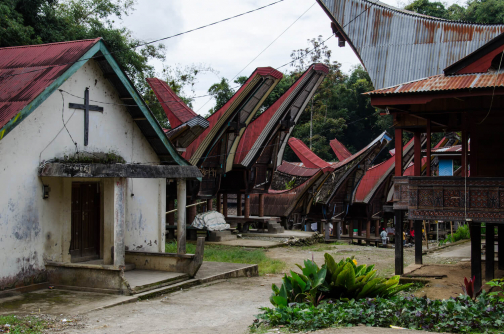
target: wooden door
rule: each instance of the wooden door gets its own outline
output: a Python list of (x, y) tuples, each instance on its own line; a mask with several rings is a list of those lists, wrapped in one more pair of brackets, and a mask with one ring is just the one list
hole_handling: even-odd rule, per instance
[(79, 262), (98, 259), (100, 254), (100, 192), (98, 183), (72, 183), (72, 205), (71, 228), (71, 238), (70, 253), (72, 262)]

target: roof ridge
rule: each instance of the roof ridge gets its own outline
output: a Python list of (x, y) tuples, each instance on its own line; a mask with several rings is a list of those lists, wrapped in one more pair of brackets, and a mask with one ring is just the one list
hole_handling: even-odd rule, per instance
[(71, 41), (67, 41), (48, 43), (41, 44), (25, 45), (14, 46), (8, 47), (4, 47), (0, 48), (0, 50), (15, 49), (25, 48), (40, 47), (53, 45), (64, 44), (69, 44), (85, 42), (94, 41), (96, 42), (103, 39), (102, 37), (98, 37), (96, 38), (79, 40)]

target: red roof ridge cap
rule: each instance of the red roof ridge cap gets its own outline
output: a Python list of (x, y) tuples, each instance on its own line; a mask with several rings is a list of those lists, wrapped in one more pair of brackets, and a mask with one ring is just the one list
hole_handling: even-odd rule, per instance
[(26, 45), (14, 46), (8, 47), (4, 47), (0, 48), (0, 52), (1, 50), (12, 49), (29, 48), (36, 47), (40, 47), (52, 45), (65, 44), (70, 44), (84, 42), (92, 41), (99, 42), (97, 41), (104, 39), (101, 37), (96, 37), (98, 38), (91, 39), (87, 39), (70, 41), (66, 41), (49, 43), (42, 44)]

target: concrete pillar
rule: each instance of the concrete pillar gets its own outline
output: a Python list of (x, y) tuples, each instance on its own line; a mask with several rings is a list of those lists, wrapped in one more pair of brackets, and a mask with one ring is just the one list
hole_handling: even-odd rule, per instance
[(177, 179), (177, 210), (178, 214), (177, 225), (177, 254), (186, 254), (186, 179)]
[[(167, 198), (167, 211), (171, 211), (175, 209), (175, 200), (172, 198)], [(173, 212), (174, 213), (169, 213), (166, 218), (168, 226), (169, 225), (175, 225), (175, 213)]]
[(250, 216), (250, 196), (249, 194), (245, 194), (245, 201), (244, 214), (244, 218), (249, 218)]
[(237, 216), (242, 216), (242, 194), (237, 194)]
[(485, 241), (486, 245), (485, 246), (486, 250), (485, 263), (485, 280), (488, 282), (494, 279), (494, 252), (495, 236), (494, 229), (495, 225), (487, 223), (486, 226), (486, 237)]
[(415, 237), (414, 235), (415, 241), (415, 264), (423, 264), (422, 251), (422, 221), (418, 220), (417, 220), (415, 221), (414, 222), (414, 231)]
[(481, 223), (470, 223), (471, 239), (471, 277), (475, 277), (474, 290), (477, 291), (482, 287), (481, 262)]
[(217, 201), (217, 212), (222, 213), (221, 195), (220, 193), (217, 193), (217, 197), (216, 195)]
[(223, 195), (223, 214), (227, 219), (228, 213), (228, 195), (229, 194), (225, 193)]
[(264, 194), (259, 194), (259, 217), (264, 217)]
[(213, 210), (212, 199), (207, 199), (207, 205), (206, 203), (207, 211), (211, 211)]
[[(404, 212), (400, 210), (394, 210), (395, 232), (395, 275), (402, 275), (404, 272), (404, 264), (403, 243), (403, 239), (402, 235), (403, 231), (402, 221), (403, 221)], [(396, 153), (397, 155), (397, 150)]]
[(113, 259), (113, 263), (114, 267), (118, 268), (125, 265), (125, 228), (126, 206), (127, 180), (126, 178), (114, 178), (114, 225), (113, 240), (114, 244)]

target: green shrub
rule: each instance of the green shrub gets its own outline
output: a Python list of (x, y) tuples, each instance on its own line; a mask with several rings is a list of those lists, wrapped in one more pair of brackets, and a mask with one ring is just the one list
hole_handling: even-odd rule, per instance
[(353, 257), (344, 259), (337, 263), (331, 255), (326, 252), (324, 264), (320, 269), (314, 261), (304, 260), (305, 267), (297, 266), (301, 269), (301, 273), (290, 272), (290, 276), (284, 275), (282, 287), (278, 288), (274, 283), (272, 286), (273, 293), (269, 300), (274, 306), (281, 307), (285, 307), (292, 303), (298, 303), (307, 302), (314, 306), (318, 305), (321, 300), (328, 299), (339, 299), (343, 300), (367, 298), (370, 297), (379, 297), (388, 298), (409, 287), (411, 284), (399, 285), (399, 276), (395, 276), (390, 279), (380, 278), (376, 277), (376, 270), (373, 270), (374, 266), (360, 265), (359, 267)]
[(459, 297), (446, 300), (433, 300), (410, 296), (394, 296), (390, 298), (370, 298), (348, 301), (338, 300), (323, 302), (316, 306), (305, 303), (292, 304), (285, 307), (269, 308), (260, 308), (264, 312), (256, 317), (263, 322), (256, 322), (252, 327), (267, 326), (284, 326), (293, 331), (310, 331), (329, 327), (352, 326), (362, 325), (377, 327), (384, 327), (397, 326), (412, 329), (426, 330), (439, 332), (464, 333), (502, 332), (504, 328), (503, 316), (504, 312), (504, 302), (500, 301), (498, 297), (491, 296), (484, 291), (475, 301), (471, 300), (468, 296), (460, 295)]
[(453, 238), (449, 233), (445, 239), (440, 241), (438, 245), (442, 245), (448, 242), (452, 243), (463, 239), (470, 239), (469, 225), (467, 224), (465, 225), (459, 226), (458, 230), (453, 234)]

